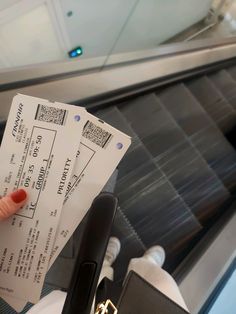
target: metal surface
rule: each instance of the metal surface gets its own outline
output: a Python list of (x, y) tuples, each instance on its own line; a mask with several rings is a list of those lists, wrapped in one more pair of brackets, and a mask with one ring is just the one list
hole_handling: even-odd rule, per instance
[(236, 246), (235, 241), (236, 235), (236, 231), (235, 227), (236, 223), (236, 213), (233, 216), (209, 247), (187, 274), (179, 285), (181, 292), (191, 313), (198, 313), (201, 308), (209, 297), (229, 266), (232, 262), (236, 255)]
[(110, 92), (116, 92), (129, 87), (148, 82), (176, 73), (189, 70), (198, 67), (235, 57), (236, 53), (236, 43), (213, 48), (167, 56), (140, 63), (134, 63), (129, 65), (117, 67), (111, 67), (95, 73), (85, 73), (78, 76), (20, 88), (4, 91), (0, 93), (0, 101), (1, 105), (0, 112), (0, 117), (5, 118), (7, 117), (12, 99), (12, 97), (18, 93), (21, 93), (44, 98), (68, 103), (78, 101), (82, 102), (91, 97), (100, 96)]
[(203, 33), (216, 25), (217, 25), (217, 22), (213, 22), (215, 23), (212, 23), (206, 26), (197, 32), (190, 36), (186, 39), (185, 40), (185, 41), (189, 41), (194, 39)]
[(46, 78), (54, 78), (55, 76), (59, 76), (78, 72), (83, 73), (86, 69), (86, 73), (92, 70), (90, 69), (96, 70), (102, 66), (106, 58), (104, 57), (99, 57), (95, 58), (91, 58), (80, 60), (70, 60), (66, 61), (45, 63), (27, 66), (18, 67), (14, 68), (0, 69), (0, 86), (9, 84), (17, 82), (23, 82), (33, 80), (42, 80)]
[(99, 70), (107, 66), (122, 64), (124, 65), (127, 63), (141, 61), (150, 61), (150, 59), (176, 55), (182, 53), (186, 53), (204, 49), (220, 47), (222, 46), (236, 43), (236, 37), (220, 39), (211, 38), (206, 40), (196, 40), (189, 42), (184, 42), (165, 45), (161, 45), (155, 49), (125, 53), (115, 54), (108, 56), (93, 58), (73, 60), (39, 64), (0, 70), (0, 85), (10, 84), (16, 82), (23, 82), (31, 80), (42, 80), (46, 78), (53, 78), (57, 76), (76, 74), (80, 74), (86, 71), (87, 72)]
[(170, 44), (165, 44), (161, 45), (154, 49), (130, 52), (128, 53), (112, 54), (107, 61), (106, 65), (113, 65), (124, 64), (129, 62), (146, 61), (156, 58), (163, 58), (169, 56), (175, 56), (179, 54), (192, 52), (205, 49), (210, 49), (236, 43), (236, 37), (232, 37), (230, 38), (219, 39), (213, 38), (196, 40), (187, 42), (182, 42)]

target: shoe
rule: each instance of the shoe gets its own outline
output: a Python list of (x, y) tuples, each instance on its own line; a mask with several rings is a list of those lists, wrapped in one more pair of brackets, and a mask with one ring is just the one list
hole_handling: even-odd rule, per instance
[(121, 245), (119, 239), (115, 237), (111, 237), (109, 240), (105, 256), (104, 261), (105, 264), (111, 266), (115, 261), (120, 251)]
[(165, 261), (165, 251), (163, 247), (157, 245), (150, 248), (144, 253), (143, 257), (153, 262), (161, 267), (162, 267)]

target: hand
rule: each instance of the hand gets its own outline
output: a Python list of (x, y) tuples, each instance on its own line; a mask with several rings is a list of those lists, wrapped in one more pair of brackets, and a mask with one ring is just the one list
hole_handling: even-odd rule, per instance
[(21, 189), (20, 189), (18, 190), (17, 190), (0, 199), (0, 221), (1, 221), (8, 218), (12, 215), (16, 213), (26, 202), (27, 198), (27, 194), (25, 190)]

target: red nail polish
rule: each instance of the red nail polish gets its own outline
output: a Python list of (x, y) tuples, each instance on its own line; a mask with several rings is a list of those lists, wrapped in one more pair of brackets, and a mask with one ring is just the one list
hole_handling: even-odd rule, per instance
[(20, 189), (18, 190), (17, 190), (10, 194), (10, 196), (13, 201), (14, 202), (18, 204), (19, 203), (20, 203), (26, 199), (27, 195), (25, 191), (26, 190)]

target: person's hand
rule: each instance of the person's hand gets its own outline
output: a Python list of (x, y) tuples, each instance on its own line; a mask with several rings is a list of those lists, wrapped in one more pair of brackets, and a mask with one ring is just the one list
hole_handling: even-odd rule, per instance
[(0, 221), (1, 221), (9, 217), (17, 212), (25, 203), (27, 199), (27, 194), (25, 190), (21, 189), (17, 190), (0, 199)]

